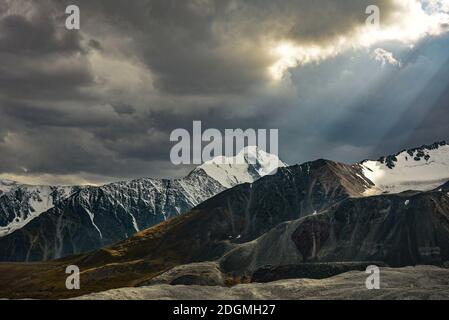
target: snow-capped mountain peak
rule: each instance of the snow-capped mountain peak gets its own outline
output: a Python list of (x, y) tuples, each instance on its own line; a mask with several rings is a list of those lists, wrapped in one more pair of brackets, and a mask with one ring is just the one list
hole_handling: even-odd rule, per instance
[(370, 190), (371, 193), (378, 193), (382, 192), (395, 193), (411, 190), (427, 191), (436, 188), (449, 180), (449, 146), (445, 141), (435, 143), (431, 145), (426, 145), (416, 148), (404, 150), (396, 154), (381, 158), (376, 161), (368, 160), (362, 162), (364, 175), (376, 185), (376, 190)]
[(206, 162), (193, 171), (203, 170), (208, 175), (217, 181), (226, 188), (232, 187), (238, 184), (249, 182), (250, 183), (266, 175), (271, 174), (279, 167), (284, 167), (287, 165), (279, 159), (277, 155), (271, 154), (255, 146), (248, 146), (241, 150), (237, 155), (232, 157), (222, 156), (218, 156), (211, 160)]

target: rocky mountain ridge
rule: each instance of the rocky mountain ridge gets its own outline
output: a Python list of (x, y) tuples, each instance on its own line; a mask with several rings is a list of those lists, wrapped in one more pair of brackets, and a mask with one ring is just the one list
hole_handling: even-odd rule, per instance
[[(285, 165), (275, 156), (269, 155), (261, 150), (251, 148), (249, 152), (254, 158), (256, 163), (238, 162), (226, 166), (226, 170), (214, 164), (206, 163), (192, 171), (187, 177), (173, 180), (144, 178), (130, 181), (118, 182), (97, 187), (89, 186), (78, 188), (68, 196), (59, 198), (47, 211), (36, 213), (30, 221), (0, 239), (0, 261), (38, 261), (58, 258), (68, 255), (86, 252), (127, 238), (140, 231), (185, 212), (209, 198), (235, 185), (260, 178), (263, 173), (260, 169), (272, 170), (273, 162), (266, 163), (266, 159), (277, 160), (276, 164)], [(0, 196), (0, 200), (4, 203), (4, 213), (15, 203), (10, 198), (18, 195), (9, 193)], [(27, 201), (24, 205), (20, 206), (21, 210), (28, 210)]]

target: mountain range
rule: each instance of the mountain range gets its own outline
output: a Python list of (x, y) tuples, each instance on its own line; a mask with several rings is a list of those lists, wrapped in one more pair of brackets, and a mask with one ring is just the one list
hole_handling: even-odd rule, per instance
[(140, 231), (187, 211), (207, 199), (229, 188), (244, 182), (252, 182), (280, 166), (285, 166), (277, 157), (252, 147), (247, 147), (235, 157), (224, 163), (217, 158), (198, 167), (184, 178), (171, 180), (146, 178), (109, 184), (102, 186), (82, 186), (69, 187), (21, 185), (13, 182), (3, 182), (0, 195), (0, 261), (41, 261), (89, 251), (124, 239)]
[[(282, 167), (272, 174), (241, 183), (242, 179), (227, 188), (222, 184), (221, 190), (183, 214), (169, 214), (162, 222), (142, 231), (139, 218), (135, 218), (140, 231), (112, 245), (107, 245), (89, 252), (50, 261), (31, 263), (0, 263), (0, 297), (64, 298), (116, 288), (147, 286), (164, 283), (170, 284), (228, 286), (267, 278), (286, 279), (299, 272), (315, 279), (331, 270), (360, 270), (360, 262), (399, 267), (423, 264), (447, 265), (449, 258), (449, 145), (442, 142), (403, 151), (374, 161), (368, 160), (350, 165), (322, 159), (288, 167)], [(108, 206), (88, 206), (102, 195), (104, 186), (91, 198), (79, 196), (90, 188), (84, 188), (62, 202), (71, 208), (56, 206), (13, 233), (0, 239), (3, 260), (18, 261), (15, 257), (24, 257), (25, 250), (19, 246), (25, 237), (35, 236), (27, 244), (40, 243), (47, 230), (56, 230), (58, 213), (55, 208), (71, 216), (82, 213), (88, 223), (72, 223), (91, 226), (88, 235), (108, 234), (100, 223), (102, 215), (117, 216)], [(65, 266), (74, 264), (82, 270), (81, 290), (74, 292), (65, 290)], [(201, 178), (210, 177), (211, 172), (198, 167), (187, 177), (201, 184)], [(42, 248), (39, 254), (25, 256), (30, 260), (42, 260)], [(90, 215), (83, 211), (87, 206), (97, 219), (90, 220)], [(139, 202), (126, 202), (134, 206)], [(257, 170), (257, 166), (246, 172)], [(134, 225), (129, 219), (130, 229)], [(76, 232), (86, 232), (81, 228)]]

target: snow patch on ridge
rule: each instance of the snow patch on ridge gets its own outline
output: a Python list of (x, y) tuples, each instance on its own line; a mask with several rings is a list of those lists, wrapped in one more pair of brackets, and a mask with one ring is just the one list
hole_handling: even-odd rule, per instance
[(432, 190), (443, 184), (449, 180), (449, 146), (444, 141), (433, 145), (404, 151), (392, 156), (382, 158), (377, 161), (368, 160), (361, 163), (364, 175), (376, 185), (373, 189), (367, 190), (366, 195), (382, 193), (397, 193), (409, 190), (426, 191)]
[(95, 216), (94, 215), (89, 209), (85, 208), (85, 210), (89, 217), (92, 223), (92, 224), (98, 232), (100, 236), (100, 238), (103, 238), (102, 234), (100, 230), (96, 224), (95, 225), (94, 218)]
[(17, 182), (8, 180), (0, 180), (0, 197), (5, 197), (10, 207), (9, 216), (7, 219), (8, 223), (0, 227), (0, 237), (5, 236), (21, 228), (44, 212), (52, 208), (56, 202), (69, 196), (74, 188), (70, 187), (35, 186), (31, 185), (22, 185)]

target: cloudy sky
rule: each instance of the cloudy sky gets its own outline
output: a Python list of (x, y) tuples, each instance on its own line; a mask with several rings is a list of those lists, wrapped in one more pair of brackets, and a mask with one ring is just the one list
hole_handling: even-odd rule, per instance
[[(44, 0), (1, 0), (0, 5), (0, 177), (32, 183), (52, 183), (63, 184), (100, 183), (143, 176), (180, 177), (190, 168), (171, 165), (169, 134), (176, 128), (191, 129), (193, 120), (201, 120), (205, 128), (279, 129), (280, 157), (290, 164), (321, 158), (350, 162), (377, 157), (405, 148), (449, 138), (449, 0), (185, 0), (82, 0), (78, 1)], [(65, 7), (70, 4), (78, 5), (81, 12), (81, 30), (65, 29)], [(376, 4), (380, 9), (380, 27), (366, 25), (366, 7)]]

